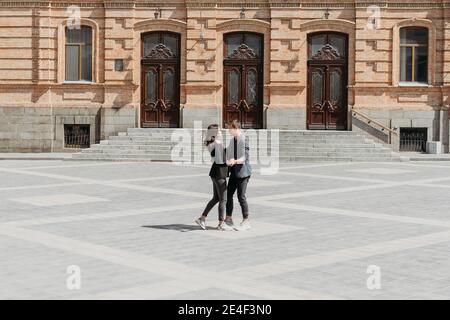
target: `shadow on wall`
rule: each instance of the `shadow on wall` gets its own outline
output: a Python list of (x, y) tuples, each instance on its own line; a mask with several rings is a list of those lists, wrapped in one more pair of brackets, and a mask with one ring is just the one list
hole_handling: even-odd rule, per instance
[(94, 136), (95, 144), (101, 143), (100, 142), (101, 137), (101, 133), (102, 119), (101, 121), (102, 113), (102, 108), (99, 108), (97, 112), (95, 120), (96, 124), (95, 131), (95, 138)]
[(355, 128), (360, 131), (368, 135), (370, 135), (370, 138), (374, 139), (380, 142), (388, 144), (389, 142), (389, 133), (386, 133), (376, 129), (371, 126), (370, 125), (355, 117), (354, 118), (353, 116), (352, 121), (353, 130), (355, 130)]

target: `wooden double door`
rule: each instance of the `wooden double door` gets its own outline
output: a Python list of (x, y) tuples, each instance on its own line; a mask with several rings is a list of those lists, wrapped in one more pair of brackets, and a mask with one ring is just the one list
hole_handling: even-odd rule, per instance
[(180, 39), (178, 34), (167, 32), (152, 32), (143, 36), (142, 42), (143, 46), (142, 48), (143, 56), (141, 60), (141, 127), (173, 128), (179, 127), (180, 111), (180, 59), (179, 55)]
[(223, 103), (223, 124), (225, 128), (232, 120), (238, 120), (243, 128), (250, 129), (259, 129), (263, 127), (263, 35), (252, 33), (232, 33), (225, 36), (224, 82)]
[(309, 48), (308, 53), (308, 84), (307, 119), (307, 128), (314, 130), (347, 130), (347, 119), (348, 115), (347, 98), (347, 36), (339, 33), (330, 32), (328, 33), (319, 33), (311, 35), (308, 39)]

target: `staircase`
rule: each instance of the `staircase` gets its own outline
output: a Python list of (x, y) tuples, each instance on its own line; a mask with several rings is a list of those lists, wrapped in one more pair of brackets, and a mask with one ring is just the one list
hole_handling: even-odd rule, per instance
[[(256, 140), (252, 143), (250, 156), (254, 163), (258, 154), (275, 154), (278, 149), (280, 162), (295, 161), (300, 162), (347, 161), (399, 161), (400, 157), (387, 146), (377, 143), (355, 132), (343, 131), (316, 131), (280, 130), (277, 139), (276, 134), (267, 130), (260, 130), (251, 132), (261, 137), (266, 134), (269, 146), (262, 151), (258, 149)], [(183, 154), (182, 161), (194, 161), (202, 158), (209, 163), (209, 156), (202, 145), (204, 131), (193, 129), (153, 129), (131, 128), (93, 146), (71, 156), (73, 160), (88, 160), (133, 161), (179, 161)], [(247, 134), (253, 139), (255, 135)], [(279, 140), (279, 148), (275, 146)], [(272, 146), (275, 151), (271, 152)], [(184, 153), (179, 150), (184, 149)]]

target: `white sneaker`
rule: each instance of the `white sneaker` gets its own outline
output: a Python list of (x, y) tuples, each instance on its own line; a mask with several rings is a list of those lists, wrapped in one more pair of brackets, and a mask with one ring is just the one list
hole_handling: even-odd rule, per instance
[(227, 223), (223, 222), (219, 223), (219, 224), (217, 228), (217, 230), (224, 231), (234, 231), (234, 228), (229, 226)]
[(246, 219), (242, 221), (240, 225), (234, 228), (237, 231), (246, 231), (252, 228), (251, 227), (249, 220), (248, 222), (248, 219)]
[(234, 225), (233, 220), (226, 220), (224, 221), (227, 226), (234, 229)]
[(195, 220), (195, 224), (196, 222), (200, 227), (201, 229), (206, 230), (206, 224), (204, 219), (200, 218), (199, 218)]

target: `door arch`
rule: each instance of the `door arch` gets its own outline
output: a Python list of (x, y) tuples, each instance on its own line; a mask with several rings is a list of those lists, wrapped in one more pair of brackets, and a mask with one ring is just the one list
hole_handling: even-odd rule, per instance
[(307, 128), (313, 130), (347, 130), (348, 96), (347, 92), (348, 76), (348, 38), (347, 34), (335, 32), (316, 32), (308, 35), (308, 87), (307, 110)]
[(141, 54), (141, 127), (157, 127), (161, 128), (168, 127), (179, 127), (180, 101), (180, 34), (171, 32), (158, 31), (143, 34), (141, 41), (142, 45)]
[(263, 47), (264, 39), (262, 34), (247, 32), (233, 32), (224, 35), (224, 76), (223, 109), (223, 124), (225, 128), (232, 120), (238, 120), (241, 124), (243, 128), (259, 129), (263, 127), (263, 59), (264, 49)]

